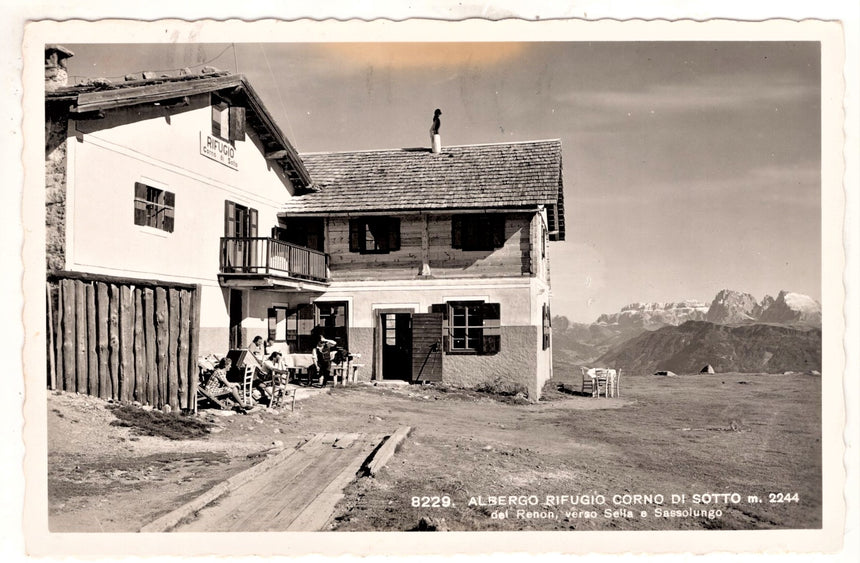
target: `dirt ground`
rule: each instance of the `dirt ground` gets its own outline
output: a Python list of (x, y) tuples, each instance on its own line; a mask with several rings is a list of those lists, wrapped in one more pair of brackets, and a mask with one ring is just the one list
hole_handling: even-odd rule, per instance
[[(118, 420), (109, 404), (91, 397), (54, 393), (48, 399), (48, 462), (49, 520), (51, 531), (132, 531), (281, 449), (298, 446), (317, 432), (392, 432), (400, 426), (411, 426), (414, 431), (377, 477), (362, 477), (351, 483), (336, 510), (334, 530), (544, 530), (816, 528), (821, 526), (821, 377), (802, 375), (715, 374), (674, 377), (626, 377), (620, 399), (577, 396), (578, 380), (552, 379), (540, 404), (527, 404), (515, 398), (421, 386), (398, 387), (355, 385), (299, 401), (294, 412), (265, 410), (245, 416), (202, 411), (199, 418), (215, 430), (179, 440), (140, 435), (134, 424)], [(672, 495), (683, 495), (685, 501), (672, 504)], [(728, 496), (692, 498), (715, 493)]]

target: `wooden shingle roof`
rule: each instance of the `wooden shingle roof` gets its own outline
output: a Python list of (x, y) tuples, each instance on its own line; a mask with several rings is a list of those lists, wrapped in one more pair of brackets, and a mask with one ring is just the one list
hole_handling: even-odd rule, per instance
[(373, 151), (300, 154), (313, 180), (316, 190), (291, 198), (282, 210), (287, 215), (310, 213), (349, 213), (353, 212), (501, 208), (534, 208), (539, 205), (558, 206), (561, 195), (561, 140), (543, 140), (511, 143), (444, 147), (438, 155), (427, 149), (402, 149)]

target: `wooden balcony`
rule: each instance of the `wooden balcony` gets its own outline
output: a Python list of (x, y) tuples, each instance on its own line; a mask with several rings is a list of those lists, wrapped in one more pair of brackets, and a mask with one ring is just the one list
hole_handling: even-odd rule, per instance
[(289, 291), (322, 290), (329, 285), (329, 256), (324, 253), (271, 238), (259, 237), (222, 237), (220, 245), (220, 269), (219, 280), (223, 285), (235, 287), (281, 289)]

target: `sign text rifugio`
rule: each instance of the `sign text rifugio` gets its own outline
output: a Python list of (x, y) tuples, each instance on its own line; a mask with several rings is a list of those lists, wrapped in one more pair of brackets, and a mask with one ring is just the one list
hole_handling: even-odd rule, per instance
[(200, 151), (201, 155), (205, 156), (235, 170), (238, 170), (238, 164), (235, 158), (236, 154), (236, 150), (234, 146), (228, 142), (208, 134), (200, 133)]

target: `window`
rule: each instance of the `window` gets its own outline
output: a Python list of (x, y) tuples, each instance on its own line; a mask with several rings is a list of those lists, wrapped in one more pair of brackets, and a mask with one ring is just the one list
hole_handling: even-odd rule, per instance
[(225, 237), (257, 237), (257, 233), (258, 211), (225, 199)]
[(476, 215), (456, 215), (452, 217), (452, 248), (466, 250), (492, 250), (504, 246), (505, 238), (505, 219), (503, 214), (490, 214)]
[(135, 185), (134, 210), (134, 219), (135, 225), (146, 226), (172, 233), (174, 228), (175, 194), (136, 181)]
[(323, 218), (317, 217), (288, 217), (285, 226), (277, 226), (272, 228), (272, 238), (300, 246), (324, 252), (324, 222)]
[(368, 217), (362, 218), (350, 219), (350, 252), (371, 253), (388, 253), (400, 249), (400, 218), (382, 217)]
[(212, 102), (212, 135), (227, 141), (244, 141), (245, 137), (245, 108), (235, 106), (231, 106), (225, 102)]
[(431, 306), (431, 312), (442, 312), (445, 320), (443, 331), (443, 338), (445, 351), (453, 354), (471, 354), (492, 355), (498, 353), (500, 349), (501, 332), (500, 325), (500, 303), (487, 303), (480, 301), (461, 301)]
[(277, 342), (287, 342), (291, 353), (310, 353), (317, 344), (312, 333), (315, 327), (320, 326), (325, 337), (335, 341), (340, 346), (348, 349), (348, 302), (322, 302), (300, 305), (294, 309), (283, 306), (276, 306), (268, 309), (268, 337)]

